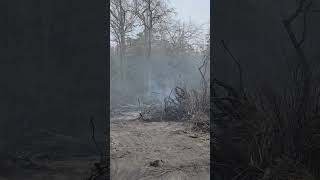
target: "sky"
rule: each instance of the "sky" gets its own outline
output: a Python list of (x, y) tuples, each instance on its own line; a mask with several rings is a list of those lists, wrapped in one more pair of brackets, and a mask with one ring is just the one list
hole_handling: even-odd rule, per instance
[(167, 0), (168, 4), (173, 7), (174, 7), (177, 13), (177, 18), (187, 22), (190, 20), (194, 23), (201, 25), (202, 24), (209, 24), (210, 22), (210, 0)]
[[(204, 34), (208, 33), (210, 25), (210, 0), (167, 0), (169, 7), (173, 7), (177, 13), (175, 18), (183, 21), (187, 23), (191, 20), (191, 23), (200, 27), (200, 31)], [(206, 37), (204, 36), (202, 37), (198, 37), (202, 43), (206, 43)]]

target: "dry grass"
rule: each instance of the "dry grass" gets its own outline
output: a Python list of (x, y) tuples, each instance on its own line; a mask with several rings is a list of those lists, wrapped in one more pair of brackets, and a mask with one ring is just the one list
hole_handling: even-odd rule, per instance
[[(320, 165), (320, 138), (319, 93), (320, 95), (319, 87), (312, 87), (309, 98), (307, 103), (301, 101), (303, 87), (299, 86), (299, 81), (292, 81), (292, 85), (280, 91), (273, 91), (264, 89), (254, 93), (239, 93), (240, 91), (215, 79), (214, 84), (213, 105), (212, 109), (214, 116), (212, 120), (217, 130), (213, 132), (213, 136), (218, 141), (213, 148), (213, 155), (218, 165), (212, 168), (219, 174), (221, 179), (244, 179), (248, 180), (252, 179), (271, 180), (295, 180), (299, 179), (304, 180), (319, 179)], [(300, 110), (302, 102), (303, 103), (303, 111)]]
[(209, 132), (210, 128), (210, 99), (208, 91), (194, 90), (188, 91), (187, 88), (175, 87), (173, 97), (169, 96), (165, 98), (164, 103), (165, 101), (164, 114), (165, 118), (171, 120), (182, 121), (193, 124), (193, 130), (205, 132)]

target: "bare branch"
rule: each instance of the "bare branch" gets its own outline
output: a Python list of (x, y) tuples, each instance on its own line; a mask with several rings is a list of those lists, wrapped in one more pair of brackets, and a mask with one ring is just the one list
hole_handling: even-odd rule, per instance
[(239, 86), (241, 92), (242, 90), (242, 94), (244, 92), (243, 87), (243, 83), (242, 72), (242, 68), (240, 62), (231, 52), (223, 40), (222, 39), (221, 43), (223, 47), (227, 52), (236, 64), (237, 64), (239, 72)]
[[(293, 14), (283, 21), (283, 23), (291, 41), (296, 51), (299, 58), (302, 72), (302, 80), (304, 84), (302, 85), (303, 90), (301, 99), (299, 103), (298, 122), (300, 127), (302, 126), (301, 122), (304, 115), (304, 109), (308, 107), (306, 107), (306, 102), (308, 102), (310, 91), (310, 79), (311, 73), (309, 65), (307, 61), (307, 59), (301, 47), (301, 43), (303, 42), (305, 37), (303, 37), (303, 40), (299, 42), (298, 41), (295, 34), (292, 30), (292, 29), (291, 25), (296, 18), (302, 13), (306, 13), (309, 9), (312, 3), (311, 2), (306, 5), (305, 6), (306, 0), (300, 0), (299, 6)], [(305, 31), (304, 34), (306, 33)]]

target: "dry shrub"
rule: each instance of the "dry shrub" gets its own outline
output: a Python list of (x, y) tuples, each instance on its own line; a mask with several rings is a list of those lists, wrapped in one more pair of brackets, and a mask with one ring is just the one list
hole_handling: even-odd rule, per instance
[(140, 113), (140, 117), (139, 119), (151, 122), (154, 121), (181, 121), (191, 123), (194, 130), (201, 132), (209, 132), (210, 128), (210, 97), (208, 89), (206, 90), (201, 89), (197, 90), (194, 89), (189, 91), (187, 88), (175, 87), (171, 92), (164, 100), (164, 107), (157, 105), (152, 105), (145, 107), (143, 111)]
[[(313, 87), (311, 91), (308, 103), (301, 102), (302, 90), (301, 86), (294, 84), (281, 91), (274, 91), (265, 89), (255, 93), (244, 93), (220, 81), (214, 80), (214, 93), (212, 98), (213, 123), (216, 127), (217, 131), (212, 132), (217, 141), (213, 150), (214, 159), (218, 165), (214, 165), (213, 169), (217, 174), (221, 174), (221, 179), (262, 179), (291, 180), (302, 179), (304, 180), (319, 179), (320, 165), (320, 138), (319, 97), (319, 87)], [(305, 103), (303, 111), (299, 110), (301, 103)]]
[(194, 129), (198, 131), (209, 132), (210, 130), (210, 96), (207, 90), (202, 89), (198, 91), (192, 90), (186, 102), (185, 101), (185, 106), (186, 110), (190, 115), (188, 120), (193, 124)]
[(192, 116), (190, 119), (190, 121), (193, 125), (194, 130), (199, 131), (205, 132), (209, 132), (210, 130), (210, 119), (208, 115), (200, 111), (198, 112), (197, 112), (193, 115)]
[(190, 91), (187, 90), (187, 88), (176, 87), (174, 90), (174, 97), (171, 97), (171, 94), (165, 98), (164, 103), (165, 105), (164, 110), (166, 119), (189, 122), (193, 125), (194, 130), (205, 132), (209, 132), (210, 128), (210, 99), (208, 91), (198, 90), (198, 91), (194, 89)]

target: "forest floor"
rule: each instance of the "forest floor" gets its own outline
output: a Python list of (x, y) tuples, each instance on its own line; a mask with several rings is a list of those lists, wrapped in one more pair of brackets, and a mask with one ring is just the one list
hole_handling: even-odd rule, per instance
[(154, 179), (175, 180), (203, 180), (210, 179), (210, 153), (209, 134), (197, 133), (193, 132), (184, 122), (174, 122), (158, 121), (149, 122), (138, 119), (139, 115), (139, 111), (133, 112), (120, 113), (111, 117), (111, 128), (110, 132), (111, 142), (111, 176), (112, 180), (150, 180)]

